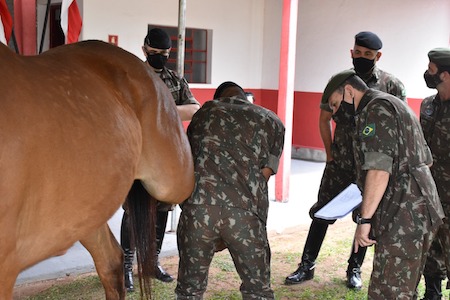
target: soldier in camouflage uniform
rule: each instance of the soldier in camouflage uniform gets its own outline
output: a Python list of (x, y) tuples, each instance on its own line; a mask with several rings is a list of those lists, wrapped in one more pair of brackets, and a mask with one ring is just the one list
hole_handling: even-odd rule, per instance
[[(315, 263), (329, 224), (333, 224), (335, 220), (322, 220), (314, 217), (314, 214), (355, 181), (354, 160), (352, 148), (352, 141), (350, 133), (353, 129), (354, 117), (339, 111), (334, 116), (327, 103), (321, 103), (320, 109), (319, 126), (321, 135), (327, 155), (327, 160), (318, 195), (318, 201), (310, 208), (310, 214), (312, 221), (304, 248), (301, 261), (297, 270), (285, 278), (285, 284), (297, 284), (314, 278)], [(355, 37), (355, 44), (352, 53), (354, 69), (370, 88), (386, 92), (406, 101), (404, 86), (401, 81), (392, 75), (376, 67), (376, 62), (381, 56), (382, 43), (378, 36), (371, 32), (360, 32)], [(347, 269), (347, 287), (357, 289), (362, 288), (361, 269), (367, 248), (361, 247), (357, 253), (351, 252)], [(331, 137), (331, 117), (336, 124), (333, 141)]]
[(360, 247), (375, 245), (374, 263), (368, 293), (368, 299), (417, 299), (416, 291), (423, 269), (428, 251), (434, 236), (442, 222), (444, 215), (435, 184), (428, 166), (432, 163), (431, 153), (424, 138), (419, 121), (407, 104), (392, 95), (368, 88), (362, 79), (357, 76), (353, 70), (347, 70), (332, 77), (324, 91), (323, 100), (327, 100), (334, 113), (340, 110), (355, 115), (355, 128), (353, 140), (353, 146), (355, 157), (356, 182), (363, 195), (360, 213), (356, 219), (358, 225), (355, 234), (355, 252)]
[[(177, 106), (177, 110), (180, 116), (182, 121), (189, 121), (193, 115), (200, 107), (200, 105), (191, 92), (185, 78), (180, 76), (175, 72), (164, 66), (169, 56), (171, 48), (171, 41), (169, 36), (166, 32), (159, 28), (153, 28), (148, 33), (144, 40), (144, 45), (142, 49), (147, 59), (147, 63), (159, 74), (161, 78), (169, 89)], [(125, 254), (124, 266), (125, 272), (125, 284), (128, 291), (134, 291), (133, 275), (132, 270), (134, 255), (134, 247), (131, 243), (129, 224), (129, 219), (126, 202), (124, 206), (124, 214), (122, 219), (121, 232), (121, 245)], [(163, 241), (167, 224), (168, 214), (175, 207), (170, 204), (158, 201), (157, 206), (156, 229), (156, 251), (158, 256), (161, 251)], [(157, 264), (155, 268), (155, 277), (162, 282), (170, 282), (174, 280), (172, 276), (165, 271), (159, 263), (158, 257), (156, 259)]]
[(243, 299), (275, 299), (270, 282), (270, 258), (271, 254), (266, 231), (266, 224), (269, 206), (267, 184), (269, 177), (276, 173), (284, 142), (284, 126), (276, 114), (269, 110), (250, 103), (241, 87), (231, 82), (225, 82), (217, 88), (213, 101), (207, 101), (194, 116), (188, 128), (188, 136), (191, 144), (194, 160), (196, 186), (190, 198), (183, 203), (177, 233), (179, 264), (176, 292), (177, 299), (202, 299), (207, 286), (208, 271), (214, 252), (228, 248), (242, 282), (240, 289)]
[[(450, 56), (450, 48), (435, 48), (428, 53), (429, 61), (428, 69), (424, 75), (426, 83), (429, 88), (437, 89), (438, 94), (425, 98), (421, 104), (420, 119), (425, 138), (432, 152), (433, 158), (433, 163), (431, 170), (433, 176), (436, 183), (441, 202), (447, 217), (450, 215), (450, 153), (449, 149), (450, 141)], [(426, 290), (423, 300), (437, 300), (442, 298), (442, 294), (441, 290), (442, 280), (448, 277), (445, 265), (450, 266), (450, 220), (446, 218), (444, 223), (440, 228), (437, 236), (433, 242), (428, 256), (424, 271), (424, 275), (426, 284)]]

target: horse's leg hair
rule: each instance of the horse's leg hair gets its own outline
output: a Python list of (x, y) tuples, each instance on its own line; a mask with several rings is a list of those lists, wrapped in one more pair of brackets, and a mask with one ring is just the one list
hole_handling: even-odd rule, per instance
[(136, 250), (137, 267), (140, 286), (140, 297), (143, 299), (151, 299), (152, 288), (151, 279), (155, 277), (156, 255), (156, 226), (155, 222), (156, 216), (156, 200), (147, 191), (140, 180), (135, 180), (128, 194), (126, 203), (129, 216), (130, 226), (132, 233), (132, 242), (135, 246)]

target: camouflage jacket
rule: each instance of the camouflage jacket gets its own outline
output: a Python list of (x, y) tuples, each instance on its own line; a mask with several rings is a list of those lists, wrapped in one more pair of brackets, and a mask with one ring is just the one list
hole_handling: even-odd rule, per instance
[(397, 78), (393, 75), (380, 69), (375, 67), (371, 77), (364, 79), (369, 88), (385, 92), (389, 94), (393, 95), (402, 100), (406, 102), (406, 92), (403, 83)]
[(280, 119), (271, 111), (236, 97), (226, 98), (212, 100), (205, 103), (192, 118), (187, 131), (194, 159), (196, 186), (190, 198), (184, 203), (215, 205), (241, 208), (255, 213), (264, 223), (267, 219), (268, 207), (268, 196), (267, 183), (260, 169), (266, 167), (271, 168), (276, 174), (284, 143), (284, 127)]
[(444, 216), (434, 181), (428, 166), (432, 161), (431, 153), (424, 138), (419, 121), (414, 113), (405, 102), (389, 94), (370, 89), (364, 94), (357, 109), (355, 117), (356, 128), (353, 148), (355, 152), (357, 183), (360, 189), (364, 191), (366, 174), (368, 170), (383, 170), (390, 173), (389, 182), (383, 197), (373, 217), (372, 230), (375, 238), (384, 233), (395, 234), (395, 232), (412, 232), (420, 230), (426, 231), (433, 227), (441, 224)]
[(449, 149), (450, 141), (450, 101), (441, 101), (438, 95), (425, 98), (422, 102), (420, 112), (420, 120), (425, 138), (431, 150), (433, 158), (433, 164), (431, 168), (431, 171), (436, 182), (441, 200), (444, 203), (450, 204), (450, 153)]
[(179, 76), (176, 72), (164, 67), (162, 71), (159, 73), (160, 77), (166, 85), (171, 93), (175, 101), (176, 105), (195, 104), (200, 104), (194, 97), (185, 78)]
[[(333, 158), (342, 168), (350, 170), (354, 169), (351, 133), (354, 129), (354, 123), (353, 116), (349, 114), (344, 114), (341, 109), (332, 117), (336, 125), (334, 133), (333, 142), (331, 148)], [(388, 93), (394, 95), (402, 100), (406, 101), (406, 92), (403, 83), (397, 78), (391, 74), (381, 70), (379, 68), (375, 67), (371, 77), (364, 80), (370, 88)], [(327, 111), (332, 112), (331, 108), (329, 107), (328, 103), (321, 103), (320, 108)]]

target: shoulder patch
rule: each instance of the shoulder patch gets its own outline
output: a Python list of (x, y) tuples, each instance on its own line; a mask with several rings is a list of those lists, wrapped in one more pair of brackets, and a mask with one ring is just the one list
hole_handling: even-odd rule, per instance
[(367, 124), (365, 128), (362, 131), (363, 138), (364, 137), (370, 137), (375, 135), (375, 124), (373, 123), (369, 124)]

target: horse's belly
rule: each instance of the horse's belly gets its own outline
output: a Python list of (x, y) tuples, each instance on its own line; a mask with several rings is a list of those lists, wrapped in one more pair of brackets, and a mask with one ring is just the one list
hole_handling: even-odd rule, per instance
[(10, 127), (9, 133), (2, 128), (0, 135), (2, 142), (0, 149), (0, 208), (4, 208), (12, 214), (9, 218), (0, 217), (2, 228), (13, 226), (7, 230), (17, 235), (0, 234), (1, 241), (9, 240), (16, 245), (15, 250), (20, 258), (20, 264), (26, 267), (67, 248), (87, 234), (106, 222), (116, 211), (124, 200), (134, 179), (140, 153), (141, 143), (140, 129), (138, 121), (119, 107), (114, 109), (103, 109), (98, 118), (82, 118), (68, 114), (50, 116), (62, 119), (57, 120), (49, 118), (45, 120), (38, 114), (29, 117), (27, 121), (35, 127), (15, 122), (16, 132)]

